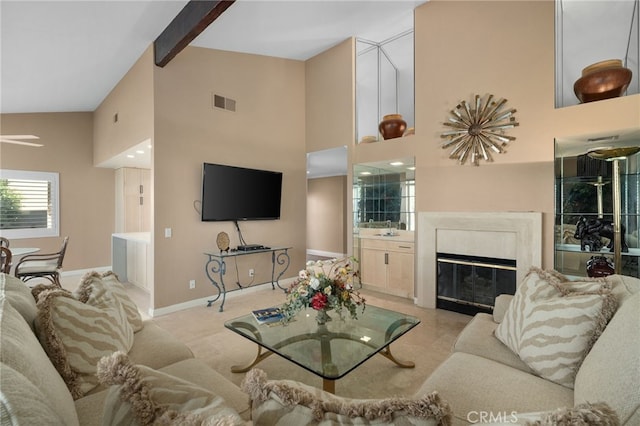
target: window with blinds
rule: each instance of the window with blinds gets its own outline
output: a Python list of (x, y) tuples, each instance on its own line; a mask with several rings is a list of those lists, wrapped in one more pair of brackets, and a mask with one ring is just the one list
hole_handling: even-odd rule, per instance
[(0, 170), (0, 235), (9, 238), (30, 238), (54, 236), (59, 236), (59, 220), (58, 173), (11, 170)]

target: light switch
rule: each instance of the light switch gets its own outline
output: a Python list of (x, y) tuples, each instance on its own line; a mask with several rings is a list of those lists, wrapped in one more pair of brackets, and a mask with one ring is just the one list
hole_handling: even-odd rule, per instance
[(165, 228), (165, 238), (171, 238), (172, 236), (172, 229), (170, 228)]

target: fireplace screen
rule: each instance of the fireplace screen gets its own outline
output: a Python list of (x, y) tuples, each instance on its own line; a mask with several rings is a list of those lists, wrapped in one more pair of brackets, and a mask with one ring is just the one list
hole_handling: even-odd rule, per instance
[(516, 285), (516, 260), (490, 258), (437, 253), (437, 307), (450, 310), (471, 314), (479, 312), (492, 312), (495, 297), (500, 294), (514, 294)]

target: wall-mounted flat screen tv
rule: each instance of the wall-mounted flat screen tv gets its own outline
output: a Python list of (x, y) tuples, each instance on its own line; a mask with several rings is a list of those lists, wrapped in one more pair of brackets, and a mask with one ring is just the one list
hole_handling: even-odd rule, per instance
[(202, 203), (202, 221), (272, 220), (280, 218), (282, 183), (282, 173), (271, 171), (245, 168), (218, 164), (204, 163), (203, 168)]

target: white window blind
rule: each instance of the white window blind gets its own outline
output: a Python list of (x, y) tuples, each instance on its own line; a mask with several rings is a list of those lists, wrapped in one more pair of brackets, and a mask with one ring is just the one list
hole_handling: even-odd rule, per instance
[(10, 239), (59, 236), (59, 190), (58, 173), (11, 170), (0, 170), (0, 235)]

